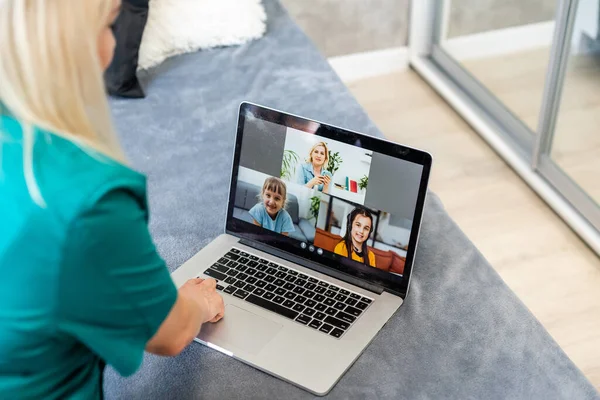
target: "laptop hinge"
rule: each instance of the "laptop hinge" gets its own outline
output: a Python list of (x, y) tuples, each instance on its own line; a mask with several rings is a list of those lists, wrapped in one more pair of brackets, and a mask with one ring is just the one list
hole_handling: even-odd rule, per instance
[(379, 295), (384, 292), (384, 288), (380, 286), (336, 270), (302, 258), (263, 243), (240, 238), (240, 243), (247, 246), (257, 249), (302, 266), (333, 277), (371, 292)]

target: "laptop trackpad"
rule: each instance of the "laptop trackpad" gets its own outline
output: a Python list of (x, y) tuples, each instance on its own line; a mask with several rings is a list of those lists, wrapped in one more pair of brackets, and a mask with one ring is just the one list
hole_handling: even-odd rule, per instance
[(222, 320), (214, 324), (208, 323), (204, 324), (198, 337), (203, 341), (214, 344), (224, 349), (231, 351), (235, 354), (237, 349), (253, 354), (258, 354), (263, 347), (270, 342), (273, 337), (280, 331), (283, 326), (266, 318), (257, 315), (233, 305), (227, 304), (225, 307), (225, 315)]

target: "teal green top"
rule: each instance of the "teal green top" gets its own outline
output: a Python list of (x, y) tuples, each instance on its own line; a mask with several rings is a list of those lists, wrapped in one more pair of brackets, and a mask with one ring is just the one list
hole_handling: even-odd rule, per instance
[(45, 209), (36, 205), (29, 194), (24, 180), (22, 126), (13, 118), (0, 114), (0, 399), (21, 398), (61, 398), (85, 399), (102, 397), (102, 378), (105, 362), (125, 377), (133, 374), (140, 366), (147, 341), (154, 335), (176, 301), (177, 291), (164, 262), (157, 253), (149, 233), (145, 177), (132, 170), (51, 133), (37, 130), (33, 158), (35, 178), (46, 204)]

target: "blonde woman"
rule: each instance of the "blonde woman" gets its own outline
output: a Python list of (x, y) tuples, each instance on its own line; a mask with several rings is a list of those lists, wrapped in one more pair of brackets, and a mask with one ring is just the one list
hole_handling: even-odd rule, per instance
[(304, 185), (309, 188), (315, 188), (320, 191), (328, 193), (331, 184), (332, 176), (331, 172), (328, 171), (324, 168), (327, 166), (329, 158), (329, 151), (325, 142), (317, 142), (311, 149), (306, 163), (300, 165), (298, 169), (296, 180), (299, 184)]
[(115, 43), (110, 26), (119, 14), (120, 2), (113, 0), (0, 0), (0, 389), (0, 398), (100, 398), (104, 365), (109, 364), (124, 376), (133, 374), (141, 364), (144, 350), (161, 355), (176, 355), (196, 337), (202, 323), (220, 320), (224, 310), (222, 298), (216, 293), (214, 280), (192, 279), (177, 291), (163, 261), (156, 252), (148, 230), (145, 177), (131, 170), (127, 165), (112, 128), (102, 78), (103, 69), (109, 65)]

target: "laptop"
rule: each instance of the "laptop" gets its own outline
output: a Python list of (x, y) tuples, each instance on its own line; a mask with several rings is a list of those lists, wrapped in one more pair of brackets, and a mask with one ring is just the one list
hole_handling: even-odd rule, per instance
[(178, 288), (192, 277), (214, 278), (225, 302), (225, 317), (217, 323), (203, 325), (196, 341), (317, 395), (325, 395), (329, 392), (402, 304), (408, 293), (426, 195), (432, 159), (426, 152), (244, 101), (240, 106), (234, 152), (225, 231), (172, 274)]

